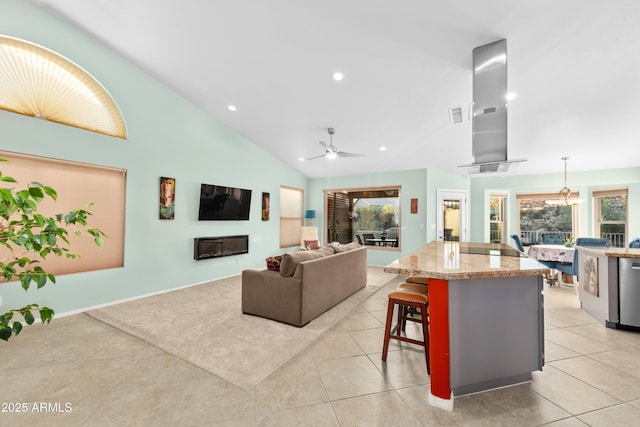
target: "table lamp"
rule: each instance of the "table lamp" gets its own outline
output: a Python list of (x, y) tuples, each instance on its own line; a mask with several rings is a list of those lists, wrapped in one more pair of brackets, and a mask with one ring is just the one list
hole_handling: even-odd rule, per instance
[(306, 225), (314, 225), (314, 221), (316, 217), (316, 211), (314, 210), (307, 210), (305, 211), (305, 215), (304, 217), (306, 221)]

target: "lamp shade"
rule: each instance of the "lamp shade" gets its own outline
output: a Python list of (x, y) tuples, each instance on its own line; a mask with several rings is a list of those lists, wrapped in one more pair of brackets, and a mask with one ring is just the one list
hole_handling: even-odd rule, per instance
[(314, 210), (306, 210), (305, 213), (305, 219), (312, 219), (316, 218), (316, 211)]

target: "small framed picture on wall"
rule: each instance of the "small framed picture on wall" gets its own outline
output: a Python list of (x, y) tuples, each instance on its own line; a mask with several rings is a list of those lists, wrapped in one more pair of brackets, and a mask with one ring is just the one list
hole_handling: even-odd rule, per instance
[(174, 219), (175, 203), (175, 178), (161, 177), (160, 180), (160, 198), (159, 203), (160, 207), (159, 212), (159, 219), (163, 220), (167, 219), (172, 220)]
[(266, 192), (262, 192), (262, 212), (261, 216), (263, 221), (267, 221), (269, 220), (270, 210), (270, 193)]
[(411, 198), (410, 205), (410, 210), (411, 214), (417, 214), (418, 212), (418, 199), (416, 198)]

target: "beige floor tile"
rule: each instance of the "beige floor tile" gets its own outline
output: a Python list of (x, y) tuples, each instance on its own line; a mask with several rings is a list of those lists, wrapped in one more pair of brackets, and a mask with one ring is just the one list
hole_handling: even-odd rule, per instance
[(467, 406), (474, 408), (479, 406), (484, 408), (491, 414), (488, 418), (489, 425), (496, 426), (536, 426), (568, 417), (570, 414), (555, 404), (535, 392), (529, 382), (523, 384), (501, 388), (458, 398), (454, 402), (454, 410), (466, 411)]
[(377, 293), (371, 297), (362, 303), (361, 302), (361, 307), (370, 312), (379, 311), (384, 311), (386, 312), (388, 300), (387, 300), (386, 296), (382, 297), (380, 293)]
[(426, 361), (424, 351), (418, 347), (413, 348), (406, 348), (390, 351), (388, 353), (386, 363), (381, 360), (382, 353), (375, 353), (368, 355), (370, 359), (383, 375), (386, 380), (395, 389), (403, 388), (427, 384), (430, 384), (430, 377), (427, 372)]
[(567, 359), (554, 362), (551, 365), (586, 383), (591, 385), (623, 401), (634, 400), (640, 398), (640, 377), (634, 376), (620, 370), (597, 361), (589, 357), (581, 357), (577, 358)]
[(576, 352), (547, 340), (545, 340), (545, 363), (548, 363), (557, 360), (580, 356), (580, 354)]
[(567, 331), (596, 340), (614, 348), (618, 348), (634, 346), (640, 347), (640, 333), (631, 331), (608, 328), (603, 327), (599, 323), (566, 328)]
[(621, 403), (620, 399), (618, 399), (548, 364), (547, 364), (542, 371), (534, 372), (531, 387), (534, 391), (573, 415), (580, 414)]
[(322, 337), (315, 341), (309, 348), (305, 349), (305, 353), (310, 354), (314, 360), (322, 360), (343, 358), (352, 356), (363, 355), (364, 353), (361, 348), (354, 339), (348, 332), (337, 332)]
[(577, 326), (596, 323), (594, 319), (578, 308), (574, 309), (549, 309), (545, 307), (544, 320), (545, 324), (559, 328), (564, 328), (573, 326)]
[[(560, 427), (634, 425), (640, 417), (640, 333), (607, 329), (580, 309), (577, 295), (570, 288), (545, 287), (545, 339), (546, 365), (542, 372), (533, 372), (533, 382), (456, 398), (451, 413), (428, 405), (429, 381), (421, 348), (391, 340), (387, 363), (381, 363), (387, 295), (403, 278), (383, 273), (381, 267), (371, 267), (370, 282), (365, 290), (369, 298), (349, 305), (350, 315), (306, 347), (290, 351), (286, 340), (297, 340), (298, 328), (282, 326), (282, 334), (274, 338), (278, 347), (291, 353), (291, 358), (274, 366), (271, 372), (249, 391), (130, 335), (83, 314), (54, 319), (52, 325), (33, 325), (9, 343), (0, 342), (3, 363), (0, 367), (0, 402), (15, 401), (72, 405), (72, 412), (52, 413), (0, 414), (0, 426), (169, 425), (209, 426), (371, 425), (498, 426), (546, 425)], [(265, 365), (271, 361), (262, 348), (260, 326), (265, 319), (253, 318), (234, 326), (235, 342), (208, 325), (180, 314), (166, 320), (172, 327), (190, 331), (176, 335), (176, 339), (197, 343), (198, 355), (212, 367), (222, 363), (234, 366), (243, 360), (227, 357), (229, 346), (239, 346), (243, 353)], [(213, 285), (226, 287), (231, 298), (240, 299), (238, 277), (220, 280)], [(196, 287), (186, 295), (197, 317), (198, 307), (205, 288)], [(420, 324), (408, 324), (408, 335), (421, 338)], [(164, 308), (150, 303), (144, 310), (161, 313)], [(304, 328), (319, 328), (321, 324), (312, 322)], [(139, 324), (140, 328), (154, 328), (158, 325)]]
[(256, 415), (256, 426), (265, 427), (304, 426), (307, 427), (337, 427), (340, 425), (337, 420), (330, 403), (301, 407), (263, 414)]
[[(378, 353), (382, 351), (384, 340), (384, 333), (385, 335), (384, 327), (349, 332), (349, 333), (365, 354)], [(395, 340), (390, 340), (390, 348), (399, 348), (399, 341)]]
[(320, 361), (316, 362), (317, 367), (328, 395), (332, 401), (367, 394), (390, 390), (391, 386), (387, 382), (384, 377), (371, 361), (365, 356), (349, 357), (351, 358)]
[(613, 350), (614, 348), (594, 339), (576, 334), (565, 329), (554, 329), (545, 331), (545, 340), (561, 346), (578, 353), (582, 355), (586, 355)]
[(640, 347), (631, 347), (590, 355), (589, 357), (608, 366), (615, 368), (628, 374), (635, 377), (640, 377)]
[(256, 410), (258, 414), (297, 407), (306, 406), (329, 402), (328, 396), (325, 390), (319, 374), (310, 355), (305, 354), (288, 361), (282, 368), (273, 373), (255, 387), (256, 405)]
[(576, 417), (571, 417), (545, 424), (545, 427), (588, 427), (588, 424), (587, 424)]
[(581, 420), (593, 427), (621, 427), (636, 426), (640, 425), (640, 409), (634, 407), (626, 404), (621, 404), (589, 413), (578, 417)]
[(353, 331), (366, 329), (383, 327), (384, 323), (378, 320), (378, 319), (368, 312), (359, 312), (355, 313), (352, 313), (348, 315), (331, 329), (334, 331)]
[(393, 426), (421, 426), (423, 425), (410, 410), (396, 392), (385, 392), (365, 396), (361, 396), (349, 399), (341, 400), (333, 403), (334, 410), (341, 426), (356, 426), (369, 427), (378, 426), (382, 427)]

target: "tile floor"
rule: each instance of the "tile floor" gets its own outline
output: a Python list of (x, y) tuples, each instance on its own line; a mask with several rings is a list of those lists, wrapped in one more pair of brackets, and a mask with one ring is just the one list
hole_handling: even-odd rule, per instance
[[(625, 426), (640, 425), (640, 333), (606, 329), (580, 310), (577, 297), (571, 288), (545, 287), (546, 363), (543, 372), (535, 372), (533, 382), (457, 398), (452, 413), (434, 408), (426, 403), (429, 384), (423, 353), (409, 344), (393, 341), (387, 363), (380, 362), (387, 289), (383, 288), (364, 302), (332, 329), (253, 388), (247, 391), (142, 341), (83, 314), (56, 319), (51, 325), (32, 327), (11, 344), (0, 343), (0, 426), (13, 426), (368, 426)], [(251, 346), (247, 342), (247, 357), (251, 357)]]

